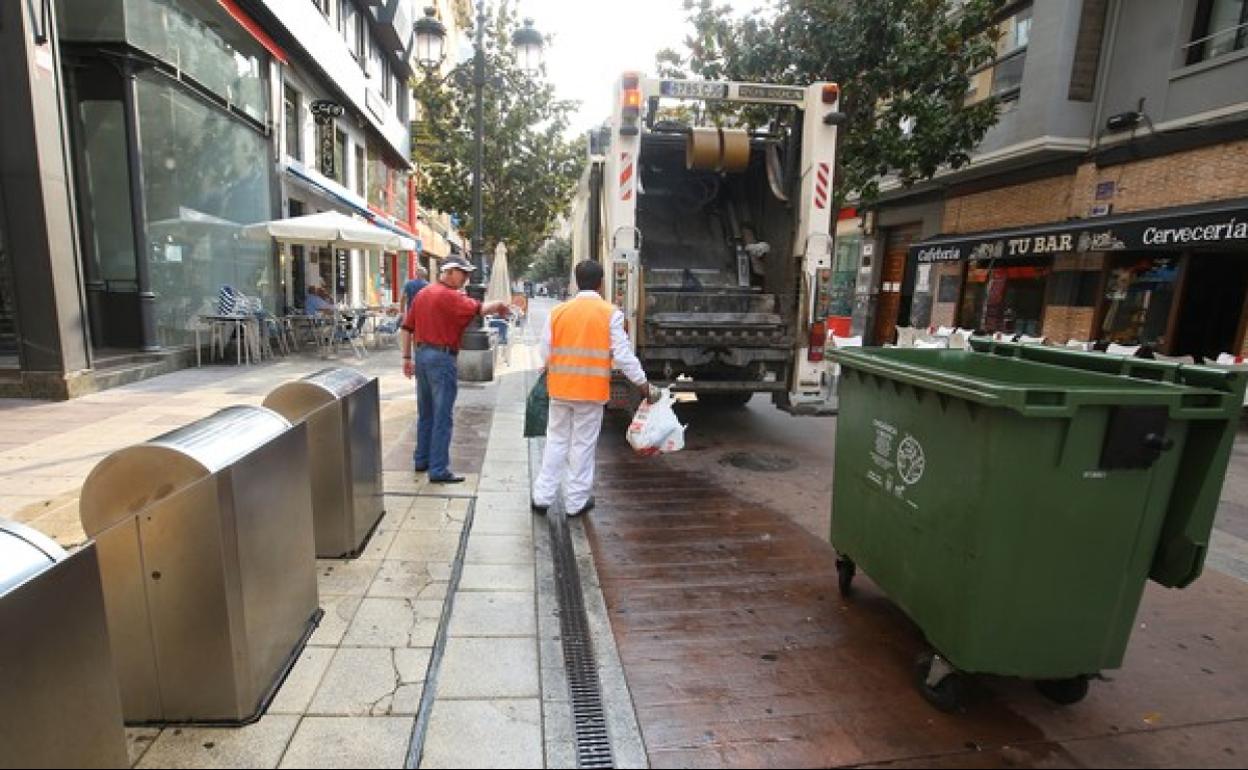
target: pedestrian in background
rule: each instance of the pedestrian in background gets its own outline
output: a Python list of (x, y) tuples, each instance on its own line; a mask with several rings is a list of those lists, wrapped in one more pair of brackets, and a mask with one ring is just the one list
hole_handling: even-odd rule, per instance
[(613, 363), (652, 402), (657, 400), (660, 392), (648, 384), (644, 370), (631, 348), (622, 311), (600, 296), (604, 270), (598, 262), (584, 261), (577, 264), (574, 271), (578, 292), (574, 298), (559, 305), (550, 313), (541, 340), (541, 352), (546, 363), (547, 387), (550, 398), (546, 439), (541, 470), (532, 492), (531, 507), (536, 513), (544, 513), (555, 500), (562, 482), (564, 509), (569, 517), (586, 513), (596, 505), (592, 492), (596, 449), (606, 403), (609, 399)]
[(412, 302), (417, 294), (429, 284), (427, 269), (422, 266), (417, 266), (415, 273), (415, 277), (407, 281), (404, 285), (401, 296), (402, 306), (402, 313), (406, 314), (410, 308)]
[(449, 450), (453, 429), (453, 409), (457, 394), (457, 357), (460, 341), (468, 325), (480, 314), (508, 314), (507, 305), (503, 302), (484, 304), (469, 297), (461, 291), (475, 268), (461, 256), (453, 255), (445, 260), (441, 267), (438, 281), (423, 288), (412, 302), (400, 327), (404, 377), (416, 377), (418, 418), (416, 447), (413, 457), (415, 473), (427, 472), (430, 483), (461, 483), (465, 477), (453, 473), (449, 466)]

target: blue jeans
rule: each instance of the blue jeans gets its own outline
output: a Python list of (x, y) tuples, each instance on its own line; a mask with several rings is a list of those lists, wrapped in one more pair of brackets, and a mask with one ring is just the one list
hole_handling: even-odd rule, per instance
[(414, 361), (416, 376), (418, 416), (416, 448), (413, 457), (415, 468), (426, 467), (430, 478), (444, 478), (452, 475), (449, 466), (449, 452), (453, 426), (453, 409), (457, 394), (457, 369), (455, 356), (435, 349), (419, 347), (415, 350)]

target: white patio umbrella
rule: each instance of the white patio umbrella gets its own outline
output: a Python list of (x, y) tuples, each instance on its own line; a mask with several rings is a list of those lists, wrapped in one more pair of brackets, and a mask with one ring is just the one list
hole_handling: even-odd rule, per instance
[(500, 301), (506, 303), (510, 303), (511, 296), (509, 271), (506, 246), (500, 242), (496, 248), (485, 298), (486, 303)]
[(340, 213), (331, 211), (258, 223), (242, 228), (245, 237), (261, 240), (272, 238), (282, 242), (312, 245), (326, 245), (336, 249), (365, 249), (414, 250), (415, 240)]

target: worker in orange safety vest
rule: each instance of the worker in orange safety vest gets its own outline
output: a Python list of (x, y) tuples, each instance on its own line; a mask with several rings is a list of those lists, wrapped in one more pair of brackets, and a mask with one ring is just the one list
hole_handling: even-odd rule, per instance
[(659, 391), (648, 384), (645, 373), (631, 347), (622, 312), (599, 294), (604, 271), (598, 262), (584, 261), (576, 265), (574, 274), (579, 293), (550, 312), (542, 337), (541, 351), (546, 364), (548, 393), (550, 397), (546, 439), (542, 467), (533, 490), (531, 506), (536, 513), (544, 513), (555, 500), (562, 482), (564, 509), (569, 517), (586, 513), (594, 507), (593, 486), (596, 445), (602, 424), (605, 404), (609, 399), (613, 363), (651, 402), (658, 400)]

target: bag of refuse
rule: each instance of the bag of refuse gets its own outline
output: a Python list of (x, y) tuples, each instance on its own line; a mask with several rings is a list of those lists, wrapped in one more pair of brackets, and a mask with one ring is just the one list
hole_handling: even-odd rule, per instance
[(527, 398), (525, 419), (523, 435), (527, 438), (546, 435), (549, 409), (549, 397), (547, 387), (546, 372), (543, 370), (531, 389)]
[(681, 425), (673, 410), (674, 401), (669, 389), (663, 389), (659, 399), (653, 404), (643, 400), (636, 412), (626, 432), (626, 437), (629, 443), (639, 454), (646, 455), (679, 451), (685, 445), (683, 436), (685, 427)]

